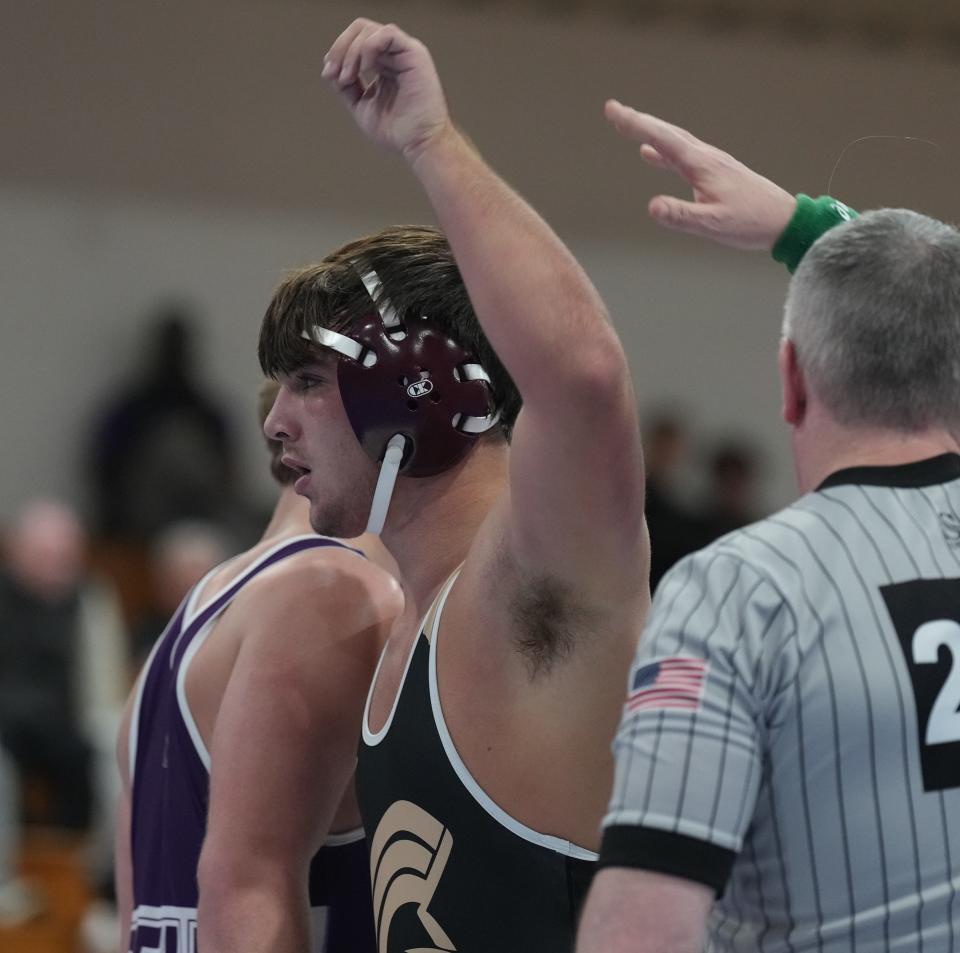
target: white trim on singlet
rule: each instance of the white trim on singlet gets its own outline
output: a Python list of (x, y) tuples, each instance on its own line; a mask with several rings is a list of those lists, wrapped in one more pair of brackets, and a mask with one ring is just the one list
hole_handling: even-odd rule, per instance
[(445, 602), (459, 573), (459, 569), (446, 584), (439, 597), (429, 639), (430, 646), (428, 663), (430, 698), (435, 724), (449, 762), (461, 783), (482, 809), (513, 834), (529, 842), (570, 857), (596, 862), (598, 854), (564, 839), (538, 832), (518, 821), (492, 800), (475, 779), (458, 753), (443, 716), (438, 683), (436, 658), (439, 628)]
[[(133, 777), (136, 772), (137, 762), (137, 741), (140, 736), (140, 709), (143, 698), (143, 692), (150, 669), (165, 638), (170, 625), (180, 612), (179, 606), (171, 617), (154, 643), (137, 679), (132, 711), (130, 715), (130, 727), (127, 739), (127, 758), (130, 768), (130, 786), (133, 787)], [(223, 566), (222, 562), (219, 566), (215, 566), (197, 583), (186, 597), (187, 601), (183, 608), (183, 614), (180, 618), (180, 630), (170, 654), (172, 659), (183, 636), (184, 621), (190, 613), (191, 607), (196, 604), (197, 595), (212, 575)]]
[(163, 640), (162, 634), (154, 644), (138, 677), (135, 692), (134, 701), (128, 733), (129, 782), (132, 790), (135, 769), (139, 730), (139, 721), (142, 699), (146, 681), (152, 664)]
[[(139, 730), (139, 721), (143, 694), (148, 674), (171, 625), (179, 613), (179, 607), (155, 641), (138, 677), (135, 692), (134, 705), (131, 715), (128, 739), (128, 755), (130, 783), (132, 787), (135, 770)], [(184, 632), (184, 624), (193, 607), (200, 591), (206, 583), (224, 564), (219, 564), (204, 575), (188, 594), (181, 618), (180, 632), (171, 651), (172, 660)]]
[[(206, 640), (220, 615), (218, 611), (208, 622), (201, 631), (195, 635), (185, 652), (177, 674), (176, 685), (176, 695), (181, 718), (187, 730), (198, 756), (209, 775), (211, 766), (209, 750), (204, 742), (191, 710), (186, 696), (185, 681), (187, 670), (196, 653)], [(226, 603), (225, 608), (230, 604), (231, 600)]]
[(435, 599), (417, 627), (416, 633), (411, 644), (402, 676), (386, 721), (379, 731), (373, 732), (369, 726), (369, 719), (374, 693), (378, 684), (380, 671), (387, 652), (387, 647), (385, 644), (377, 664), (366, 701), (362, 723), (362, 733), (363, 741), (370, 747), (376, 746), (383, 740), (392, 724), (415, 651), (428, 616), (436, 601)]
[[(197, 606), (200, 596), (210, 579), (224, 567), (225, 563), (221, 563), (209, 570), (194, 587), (188, 596), (181, 621), (180, 631), (170, 651), (168, 664), (171, 670), (174, 664), (178, 647), (190, 623), (198, 614)], [(214, 600), (209, 600), (204, 605), (204, 609)], [(228, 588), (232, 583), (223, 588)]]
[(365, 838), (365, 831), (363, 827), (359, 827), (348, 831), (328, 834), (322, 846), (325, 847), (335, 847), (344, 846), (361, 841)]
[[(210, 754), (204, 742), (189, 705), (186, 693), (185, 680), (191, 662), (210, 634), (216, 622), (238, 593), (234, 593), (194, 636), (184, 655), (177, 673), (176, 692), (179, 711), (197, 754), (209, 774), (211, 761)], [(191, 595), (190, 600), (185, 611), (180, 635), (172, 653), (186, 629), (199, 616), (217, 601), (241, 579), (251, 578), (271, 557), (284, 548), (304, 540), (329, 539), (316, 534), (299, 534), (278, 542), (225, 584), (216, 595), (205, 601), (202, 607), (196, 608), (200, 592), (210, 577), (223, 567), (219, 566), (207, 574)], [(357, 551), (343, 544), (338, 540), (332, 540), (351, 553)]]
[[(143, 693), (148, 674), (163, 642), (170, 624), (178, 613), (174, 613), (161, 635), (157, 638), (139, 675), (135, 691), (134, 705), (131, 715), (128, 740), (128, 754), (130, 783), (132, 787), (135, 770), (139, 730), (139, 720)], [(185, 619), (192, 615), (199, 594), (205, 584), (224, 564), (219, 564), (204, 575), (202, 579), (196, 584), (188, 595), (181, 619), (181, 629), (171, 651), (171, 658), (175, 657), (175, 652), (184, 632)]]

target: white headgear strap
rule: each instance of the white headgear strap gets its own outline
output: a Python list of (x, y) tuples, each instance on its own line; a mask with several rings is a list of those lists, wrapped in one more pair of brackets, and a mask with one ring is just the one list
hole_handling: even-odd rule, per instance
[[(383, 529), (406, 445), (406, 438), (398, 433), (391, 438), (387, 445), (380, 471), (366, 531), (379, 536)], [(382, 282), (374, 269), (370, 269), (359, 274), (368, 294), (379, 312), (388, 336), (395, 340), (403, 339), (407, 335), (391, 301), (383, 292)]]
[(397, 340), (403, 339), (407, 335), (392, 303), (383, 291), (382, 283), (375, 270), (370, 269), (360, 274), (361, 279), (382, 320), (388, 336), (392, 339)]

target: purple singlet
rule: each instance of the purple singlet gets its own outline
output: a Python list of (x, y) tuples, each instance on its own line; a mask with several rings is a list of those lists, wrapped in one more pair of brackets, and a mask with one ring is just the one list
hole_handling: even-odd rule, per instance
[[(313, 534), (287, 539), (261, 556), (216, 597), (201, 607), (197, 603), (204, 585), (216, 569), (190, 591), (154, 647), (139, 682), (130, 729), (130, 766), (132, 786), (131, 850), (133, 877), (133, 909), (130, 946), (131, 953), (196, 953), (197, 867), (205, 833), (209, 794), (209, 754), (190, 711), (185, 692), (185, 678), (189, 664), (214, 627), (215, 622), (245, 584), (266, 568), (303, 551), (324, 547), (350, 548), (335, 540)], [(309, 889), (313, 926), (313, 953), (372, 953), (376, 950), (366, 849), (362, 829), (351, 833), (331, 835), (311, 863)]]

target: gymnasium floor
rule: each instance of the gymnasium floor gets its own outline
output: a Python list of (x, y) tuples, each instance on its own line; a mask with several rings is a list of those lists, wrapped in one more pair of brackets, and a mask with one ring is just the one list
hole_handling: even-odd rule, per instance
[(42, 892), (48, 904), (45, 912), (27, 924), (11, 929), (0, 928), (0, 953), (85, 953), (78, 936), (78, 926), (91, 900), (82, 860), (82, 842), (58, 832), (37, 829), (29, 832), (25, 838), (21, 868), (25, 880)]

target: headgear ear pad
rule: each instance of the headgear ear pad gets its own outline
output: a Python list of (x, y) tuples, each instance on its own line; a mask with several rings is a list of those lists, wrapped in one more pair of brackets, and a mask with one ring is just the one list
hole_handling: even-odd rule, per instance
[(381, 460), (392, 437), (401, 433), (406, 439), (406, 448), (399, 472), (410, 477), (434, 476), (459, 463), (475, 443), (480, 433), (494, 424), (496, 419), (493, 394), (486, 375), (472, 357), (427, 317), (407, 320), (401, 333), (388, 330), (380, 316), (375, 313), (351, 329), (348, 336), (362, 346), (363, 360), (340, 358), (337, 379), (346, 414), (361, 445), (374, 460)]

